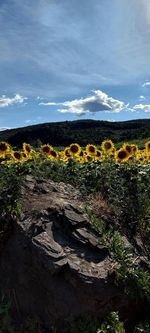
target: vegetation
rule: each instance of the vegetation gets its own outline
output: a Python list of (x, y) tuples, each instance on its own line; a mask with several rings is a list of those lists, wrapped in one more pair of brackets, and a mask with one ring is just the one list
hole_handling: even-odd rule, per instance
[[(94, 319), (82, 317), (74, 321), (69, 322), (66, 324), (66, 328), (61, 332), (66, 333), (126, 333), (123, 322), (119, 318), (118, 312), (111, 312), (108, 316), (101, 321), (97, 319)], [(17, 329), (14, 327), (12, 319), (9, 311), (10, 309), (10, 304), (4, 302), (0, 304), (0, 332), (3, 333), (7, 332), (8, 333), (44, 333), (41, 322), (36, 318), (27, 318), (26, 322), (24, 325)], [(140, 324), (134, 329), (134, 333), (150, 333), (150, 325), (147, 321), (142, 323), (138, 323)], [(50, 333), (58, 333), (57, 329), (53, 328)]]
[(85, 146), (89, 140), (90, 136), (90, 142), (97, 145), (101, 144), (102, 141), (109, 138), (116, 143), (122, 143), (126, 141), (138, 144), (143, 147), (145, 141), (150, 138), (150, 120), (142, 119), (144, 120), (135, 120), (120, 122), (97, 121), (93, 120), (82, 120), (40, 124), (38, 125), (29, 126), (22, 128), (13, 129), (2, 131), (0, 133), (0, 141), (6, 141), (10, 144), (19, 148), (20, 148), (23, 142), (27, 142), (34, 146), (39, 146), (44, 143), (50, 142), (54, 146), (67, 146), (74, 142), (78, 142), (81, 146)]
[[(125, 333), (124, 327), (123, 323), (119, 320), (119, 316), (117, 312), (113, 312), (106, 318), (104, 318), (103, 322), (99, 320), (95, 319), (96, 320), (91, 320), (91, 318), (86, 318), (82, 317), (75, 321), (67, 322), (66, 327), (63, 331), (63, 333), (119, 333)], [(35, 318), (36, 319), (27, 318), (26, 322), (23, 326), (16, 330), (14, 327), (13, 322), (11, 318), (9, 310), (10, 308), (10, 304), (2, 303), (0, 306), (0, 332), (15, 333), (43, 333), (42, 325), (41, 324), (39, 320)], [(56, 328), (52, 328), (51, 333), (58, 333)], [(140, 332), (149, 333), (149, 331), (137, 331), (137, 333)]]
[[(138, 256), (138, 247), (136, 241), (136, 237), (140, 238), (141, 247), (140, 251), (147, 261), (150, 259), (150, 245), (149, 241), (150, 237), (150, 141), (145, 142), (142, 150), (135, 144), (123, 143), (121, 147), (116, 147), (111, 139), (102, 141), (101, 146), (97, 146), (92, 143), (87, 145), (82, 149), (80, 145), (76, 143), (70, 143), (70, 145), (62, 150), (55, 150), (51, 144), (40, 144), (40, 147), (34, 148), (28, 143), (23, 143), (21, 150), (14, 148), (4, 141), (0, 141), (0, 231), (6, 234), (12, 221), (21, 211), (21, 207), (19, 201), (20, 187), (25, 175), (30, 174), (36, 177), (47, 179), (49, 178), (57, 182), (61, 181), (72, 184), (80, 189), (85, 197), (91, 198), (91, 208), (84, 207), (90, 222), (98, 232), (99, 236), (99, 242), (106, 245), (108, 248), (113, 262), (111, 274), (114, 274), (114, 279), (115, 283), (123, 288), (125, 293), (129, 295), (134, 299), (135, 303), (140, 305), (143, 309), (146, 322), (137, 324), (134, 329), (134, 333), (142, 332), (146, 333), (150, 332), (149, 314), (150, 308), (150, 273), (148, 265), (143, 267), (140, 263)], [(72, 333), (80, 332), (85, 333), (126, 333), (126, 326), (119, 319), (119, 314), (114, 312), (102, 321), (96, 320), (91, 321), (86, 318), (81, 318), (74, 323), (68, 323), (68, 327), (65, 332)], [(11, 333), (42, 332), (42, 327), (38, 321), (34, 320), (29, 321), (25, 327), (19, 328), (17, 332), (14, 329), (9, 312), (10, 304), (6, 302), (2, 302), (0, 309), (0, 333)], [(101, 207), (102, 201), (105, 206), (102, 213)], [(6, 225), (3, 221), (8, 221)]]

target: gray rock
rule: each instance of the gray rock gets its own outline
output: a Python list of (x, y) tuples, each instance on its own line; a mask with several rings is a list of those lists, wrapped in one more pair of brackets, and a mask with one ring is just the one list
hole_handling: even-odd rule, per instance
[(57, 327), (62, 327), (67, 319), (71, 318), (75, 318), (80, 315), (90, 315), (102, 317), (109, 312), (116, 310), (132, 312), (129, 305), (129, 299), (120, 288), (116, 286), (110, 273), (112, 262), (107, 248), (99, 244), (98, 240), (98, 236), (84, 215), (84, 202), (80, 193), (70, 185), (66, 185), (62, 183), (56, 184), (51, 181), (41, 181), (37, 180), (31, 176), (27, 176), (24, 186), (22, 188), (21, 200), (23, 209), (20, 219), (14, 222), (14, 228), (1, 253), (0, 258), (0, 290), (2, 294), (11, 298), (12, 308), (14, 315), (22, 320), (29, 316), (31, 317), (38, 316), (48, 329), (53, 325)]

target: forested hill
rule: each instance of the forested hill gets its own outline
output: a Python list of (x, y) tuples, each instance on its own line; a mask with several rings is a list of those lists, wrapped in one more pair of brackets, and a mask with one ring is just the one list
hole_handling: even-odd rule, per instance
[(47, 123), (35, 125), (19, 128), (2, 131), (0, 133), (0, 141), (5, 141), (9, 143), (14, 146), (20, 147), (24, 141), (31, 144), (34, 146), (38, 146), (43, 143), (49, 143), (55, 146), (67, 146), (72, 143), (76, 142), (83, 146), (84, 146), (88, 143), (100, 144), (104, 139), (112, 139), (116, 143), (121, 141), (140, 140), (146, 139), (146, 140), (150, 138), (150, 119), (136, 120), (120, 122), (97, 121), (93, 120), (84, 120), (70, 121), (51, 123)]

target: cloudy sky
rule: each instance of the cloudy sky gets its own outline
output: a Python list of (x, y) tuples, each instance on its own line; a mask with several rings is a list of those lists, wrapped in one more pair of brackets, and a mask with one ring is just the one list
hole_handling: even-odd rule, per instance
[(0, 0), (0, 128), (6, 128), (19, 127), (39, 123), (80, 119), (95, 119), (115, 121), (143, 118), (150, 118), (150, 0)]

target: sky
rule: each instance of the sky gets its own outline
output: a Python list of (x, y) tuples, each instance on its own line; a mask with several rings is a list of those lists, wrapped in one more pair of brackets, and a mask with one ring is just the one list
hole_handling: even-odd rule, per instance
[(89, 119), (115, 121), (150, 118), (150, 0), (0, 0), (0, 129), (20, 127), (41, 123), (83, 119)]

